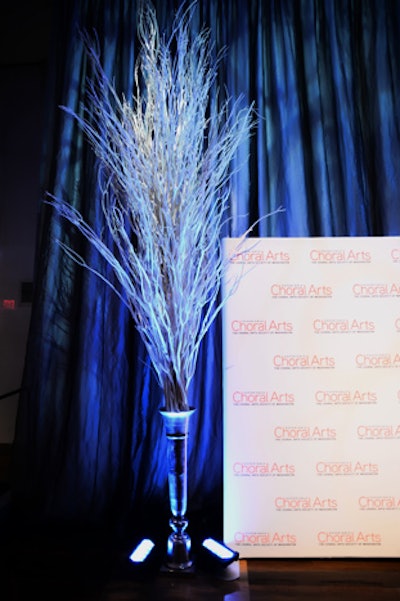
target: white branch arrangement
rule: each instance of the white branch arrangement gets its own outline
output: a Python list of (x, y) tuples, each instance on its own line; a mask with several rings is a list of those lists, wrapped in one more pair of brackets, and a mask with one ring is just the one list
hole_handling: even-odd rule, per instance
[(207, 29), (191, 38), (189, 27), (194, 5), (178, 12), (171, 38), (160, 37), (154, 7), (147, 1), (140, 9), (138, 31), (141, 48), (135, 67), (135, 93), (130, 100), (119, 96), (102, 69), (98, 55), (93, 45), (87, 45), (95, 74), (88, 83), (89, 95), (87, 105), (81, 116), (64, 106), (65, 111), (78, 121), (98, 159), (102, 209), (113, 243), (108, 245), (71, 205), (49, 194), (48, 202), (81, 232), (111, 266), (115, 282), (110, 281), (62, 242), (57, 241), (72, 258), (107, 282), (126, 304), (147, 350), (165, 398), (165, 408), (169, 411), (188, 410), (188, 389), (195, 371), (200, 344), (227, 299), (218, 297), (226, 263), (222, 255), (221, 239), (229, 202), (229, 183), (231, 162), (240, 144), (249, 138), (253, 122), (253, 107), (240, 108), (240, 99), (217, 106), (217, 96), (211, 97), (219, 63), (212, 60), (212, 47)]

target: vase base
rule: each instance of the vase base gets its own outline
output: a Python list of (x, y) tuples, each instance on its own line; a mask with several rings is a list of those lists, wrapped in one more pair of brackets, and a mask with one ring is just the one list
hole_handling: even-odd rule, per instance
[(192, 562), (190, 562), (186, 564), (170, 564), (169, 562), (165, 562), (164, 566), (162, 567), (162, 571), (165, 572), (177, 574), (181, 574), (194, 573), (194, 566)]
[(183, 569), (175, 568), (168, 567), (167, 561), (159, 568), (160, 574), (166, 575), (188, 577), (193, 577), (196, 573), (196, 569), (193, 563), (188, 567)]
[(189, 536), (185, 533), (181, 532), (178, 534), (175, 532), (168, 537), (167, 554), (165, 565), (169, 571), (178, 572), (183, 572), (189, 570), (192, 566), (193, 562), (190, 558), (191, 541)]

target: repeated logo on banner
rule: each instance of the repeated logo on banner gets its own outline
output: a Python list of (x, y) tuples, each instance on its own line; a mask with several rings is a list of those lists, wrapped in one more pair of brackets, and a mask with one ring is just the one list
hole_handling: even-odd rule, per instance
[(231, 260), (223, 283), (227, 291), (235, 281), (237, 286), (223, 310), (224, 415), (224, 541), (245, 557), (400, 557), (400, 237), (339, 238), (263, 238), (244, 241), (233, 238), (225, 240), (225, 256)]

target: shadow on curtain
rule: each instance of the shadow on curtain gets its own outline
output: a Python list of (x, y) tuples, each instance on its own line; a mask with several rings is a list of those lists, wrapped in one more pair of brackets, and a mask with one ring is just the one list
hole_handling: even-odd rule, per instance
[[(398, 50), (400, 5), (398, 1), (238, 0), (199, 0), (192, 27), (210, 26), (217, 49), (228, 46), (218, 81), (233, 97), (242, 94), (247, 102), (255, 101), (259, 118), (257, 130), (237, 162), (245, 161), (244, 167), (232, 177), (232, 235), (239, 235), (255, 220), (281, 206), (286, 212), (262, 220), (252, 233), (258, 236), (365, 236), (398, 235), (400, 231), (399, 188), (400, 142), (400, 54)], [(68, 259), (54, 241), (59, 236), (96, 264), (99, 259), (70, 226), (43, 204), (38, 225), (34, 300), (14, 446), (12, 493), (14, 510), (24, 524), (83, 524), (119, 535), (166, 527), (169, 513), (164, 459), (166, 448), (158, 410), (163, 402), (147, 356), (125, 308), (104, 283)], [(88, 66), (79, 31), (97, 32), (105, 72), (115, 79), (117, 88), (129, 96), (133, 88), (133, 66), (137, 54), (135, 0), (67, 0), (57, 3), (48, 76), (47, 127), (44, 136), (42, 188), (70, 201), (98, 228), (102, 227), (93, 157), (77, 125), (58, 108), (61, 104), (77, 110), (84, 98)], [(189, 446), (189, 518), (193, 526), (215, 536), (222, 536), (222, 404), (221, 321), (216, 322), (202, 346), (190, 403), (197, 409), (191, 426)], [(161, 29), (167, 26), (180, 2), (156, 0)]]

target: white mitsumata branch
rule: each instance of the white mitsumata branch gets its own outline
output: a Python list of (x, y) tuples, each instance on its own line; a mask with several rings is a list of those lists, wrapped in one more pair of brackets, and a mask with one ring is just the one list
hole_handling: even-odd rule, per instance
[(220, 106), (217, 93), (213, 94), (219, 62), (212, 57), (212, 47), (207, 29), (191, 36), (189, 26), (194, 7), (179, 11), (169, 39), (160, 35), (153, 6), (148, 1), (142, 5), (139, 17), (138, 31), (141, 48), (135, 67), (135, 94), (130, 98), (120, 97), (102, 69), (95, 47), (89, 44), (87, 49), (95, 72), (88, 84), (88, 98), (81, 115), (63, 107), (77, 121), (87, 137), (98, 159), (102, 210), (112, 241), (111, 246), (86, 222), (78, 211), (61, 199), (49, 195), (48, 202), (78, 229), (110, 265), (116, 281), (111, 281), (90, 266), (69, 247), (63, 246), (71, 257), (104, 279), (116, 292), (127, 306), (146, 347), (159, 382), (164, 391), (166, 409), (178, 411), (188, 409), (188, 388), (195, 371), (200, 344), (226, 299), (218, 299), (225, 266), (221, 248), (221, 237), (228, 210), (230, 167), (238, 147), (249, 137), (253, 119), (253, 107), (240, 108), (241, 100), (229, 100)]

